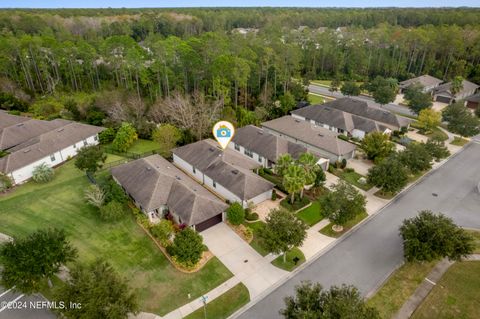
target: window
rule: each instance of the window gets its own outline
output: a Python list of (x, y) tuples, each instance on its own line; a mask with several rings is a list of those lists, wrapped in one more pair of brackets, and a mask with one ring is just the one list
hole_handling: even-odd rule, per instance
[(55, 155), (56, 154), (52, 154), (50, 157), (51, 161), (54, 162), (56, 160)]
[(195, 175), (196, 171), (195, 167), (192, 167), (192, 170)]
[(240, 147), (236, 142), (234, 145), (235, 150), (240, 151)]
[(215, 181), (211, 181), (213, 182), (213, 187), (216, 188), (216, 182)]
[(83, 141), (84, 146), (87, 146), (88, 144), (86, 140)]
[(263, 160), (262, 156), (258, 156), (258, 160), (261, 164)]
[(250, 150), (246, 149), (244, 150), (244, 154), (252, 158), (253, 158), (253, 154)]

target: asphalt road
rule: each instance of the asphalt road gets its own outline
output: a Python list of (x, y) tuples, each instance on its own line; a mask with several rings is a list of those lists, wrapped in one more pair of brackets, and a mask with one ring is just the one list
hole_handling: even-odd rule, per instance
[[(39, 295), (24, 295), (13, 290), (7, 290), (0, 286), (0, 319), (53, 319), (57, 317), (52, 312), (47, 309), (45, 305), (40, 303), (46, 301), (44, 298)], [(10, 306), (6, 306), (5, 302), (11, 302)]]
[(437, 170), (433, 172), (418, 184), (405, 192), (390, 205), (334, 246), (327, 252), (240, 315), (238, 318), (250, 319), (255, 318), (262, 319), (279, 318), (279, 310), (284, 307), (283, 298), (288, 295), (292, 295), (296, 285), (305, 280), (318, 281), (325, 287), (333, 285), (354, 284), (365, 296), (373, 291), (402, 263), (403, 257), (402, 243), (398, 233), (398, 229), (404, 219), (414, 216), (420, 210), (428, 209), (437, 212), (442, 212), (452, 218), (460, 226), (480, 229), (480, 195), (475, 188), (480, 181), (480, 144), (472, 142), (462, 151)]
[[(407, 107), (390, 103), (382, 106), (374, 101), (372, 97), (361, 95), (359, 96), (352, 96), (352, 98), (365, 101), (372, 105), (377, 107), (386, 109), (390, 111), (409, 116), (414, 116), (416, 115), (407, 108)], [(325, 87), (312, 84), (309, 87), (309, 92), (329, 96), (336, 98), (341, 98), (345, 96), (339, 91), (335, 92), (331, 92)]]

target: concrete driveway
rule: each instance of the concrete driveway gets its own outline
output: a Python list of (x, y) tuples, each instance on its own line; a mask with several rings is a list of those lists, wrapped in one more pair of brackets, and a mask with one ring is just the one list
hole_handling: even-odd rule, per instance
[(204, 239), (204, 243), (208, 246), (210, 250), (249, 290), (251, 299), (256, 297), (286, 276), (289, 273), (274, 266), (270, 263), (276, 256), (268, 255), (263, 257), (233, 231), (229, 226), (224, 223), (220, 223), (206, 230), (201, 233)]

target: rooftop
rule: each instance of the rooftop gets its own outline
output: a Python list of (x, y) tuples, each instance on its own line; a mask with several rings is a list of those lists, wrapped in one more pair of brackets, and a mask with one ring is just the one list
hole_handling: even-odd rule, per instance
[(417, 77), (406, 80), (399, 83), (400, 88), (405, 88), (411, 85), (416, 83), (420, 84), (424, 87), (429, 87), (438, 85), (442, 83), (444, 81), (429, 75), (422, 75)]

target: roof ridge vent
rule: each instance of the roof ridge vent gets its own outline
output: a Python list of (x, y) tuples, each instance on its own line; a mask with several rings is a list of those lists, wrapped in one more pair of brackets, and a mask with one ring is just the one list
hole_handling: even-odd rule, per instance
[(181, 176), (180, 178), (177, 174), (175, 177), (177, 180), (181, 180)]
[(232, 170), (231, 172), (236, 175), (240, 172), (239, 171), (235, 169), (236, 170)]
[(19, 123), (15, 126), (19, 127), (24, 126), (24, 123)]
[(63, 126), (61, 129), (60, 127), (57, 131), (57, 132), (61, 132), (65, 130), (64, 129)]

